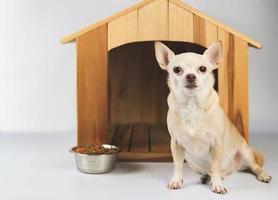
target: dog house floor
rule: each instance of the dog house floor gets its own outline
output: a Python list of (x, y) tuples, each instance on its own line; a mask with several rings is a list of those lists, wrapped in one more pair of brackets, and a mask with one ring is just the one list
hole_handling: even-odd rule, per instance
[(162, 161), (166, 162), (168, 161), (172, 161), (170, 146), (170, 136), (167, 130), (167, 125), (159, 123), (159, 124), (136, 123), (132, 124), (121, 124), (111, 125), (109, 129), (110, 143), (119, 147), (120, 147), (121, 151), (119, 155), (119, 160), (122, 161), (158, 161)]

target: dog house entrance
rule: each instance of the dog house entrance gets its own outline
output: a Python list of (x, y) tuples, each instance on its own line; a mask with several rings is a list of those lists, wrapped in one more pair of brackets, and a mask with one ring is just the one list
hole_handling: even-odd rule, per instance
[[(122, 160), (139, 160), (164, 161), (171, 160), (170, 147), (170, 137), (167, 130), (166, 119), (168, 107), (167, 102), (167, 98), (169, 91), (166, 81), (167, 79), (167, 72), (161, 70), (155, 58), (154, 47), (154, 42), (138, 42), (125, 45), (112, 49), (109, 53), (109, 121), (110, 137), (111, 143), (120, 147), (124, 155)], [(181, 42), (163, 42), (177, 54), (185, 52), (190, 52), (203, 53), (205, 48), (196, 44)]]

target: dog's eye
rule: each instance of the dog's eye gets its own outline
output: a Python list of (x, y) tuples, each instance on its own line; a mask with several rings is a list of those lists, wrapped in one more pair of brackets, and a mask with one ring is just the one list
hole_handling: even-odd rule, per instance
[(200, 66), (199, 69), (200, 72), (205, 73), (207, 70), (208, 69), (204, 66)]
[(178, 74), (182, 73), (182, 68), (180, 67), (174, 67), (173, 69), (174, 73)]

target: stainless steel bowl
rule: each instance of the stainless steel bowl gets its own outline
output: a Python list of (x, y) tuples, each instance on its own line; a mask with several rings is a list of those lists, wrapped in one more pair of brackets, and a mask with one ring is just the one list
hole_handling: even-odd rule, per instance
[(115, 166), (117, 159), (117, 155), (119, 151), (118, 147), (112, 145), (104, 144), (103, 143), (102, 147), (115, 150), (115, 153), (107, 154), (96, 155), (92, 154), (81, 154), (76, 152), (75, 149), (78, 147), (74, 147), (69, 151), (74, 154), (77, 167), (80, 172), (87, 173), (92, 174), (90, 173), (97, 174), (102, 173), (106, 173), (112, 170)]

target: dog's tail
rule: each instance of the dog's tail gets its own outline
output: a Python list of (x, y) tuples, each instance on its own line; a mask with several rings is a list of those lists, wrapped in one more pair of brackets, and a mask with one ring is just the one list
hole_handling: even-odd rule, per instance
[(254, 156), (257, 164), (261, 167), (263, 167), (265, 161), (264, 157), (262, 153), (254, 149), (253, 150)]

